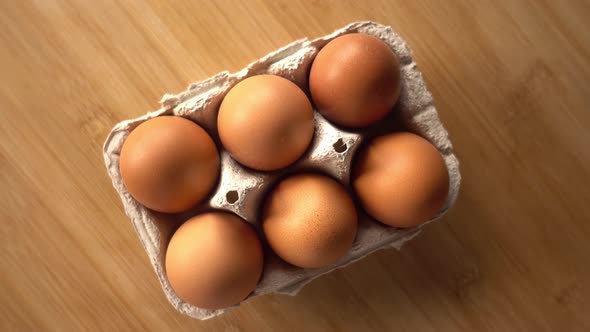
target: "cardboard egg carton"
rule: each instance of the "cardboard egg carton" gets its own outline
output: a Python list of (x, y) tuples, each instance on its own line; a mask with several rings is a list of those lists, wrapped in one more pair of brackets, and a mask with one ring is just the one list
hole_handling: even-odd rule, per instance
[[(450, 176), (450, 190), (445, 207), (434, 220), (438, 219), (456, 200), (460, 184), (459, 164), (446, 131), (439, 120), (432, 98), (411, 55), (411, 51), (403, 39), (388, 27), (372, 22), (355, 22), (326, 36), (312, 40), (301, 39), (263, 57), (236, 73), (222, 72), (206, 80), (190, 85), (186, 91), (176, 95), (165, 95), (161, 101), (162, 108), (137, 118), (121, 122), (112, 129), (104, 145), (104, 157), (107, 169), (126, 211), (148, 255), (168, 300), (178, 311), (198, 319), (207, 319), (221, 314), (232, 308), (217, 310), (207, 310), (190, 305), (179, 298), (172, 289), (166, 275), (164, 262), (167, 245), (173, 233), (182, 222), (202, 211), (213, 208), (233, 212), (255, 226), (262, 240), (259, 213), (266, 193), (282, 177), (298, 171), (313, 170), (323, 172), (338, 180), (350, 189), (348, 184), (353, 156), (363, 142), (372, 136), (400, 128), (414, 132), (426, 138), (437, 147), (445, 160)], [(261, 74), (274, 74), (288, 79), (295, 83), (309, 95), (307, 77), (312, 61), (319, 50), (331, 40), (341, 35), (354, 32), (364, 33), (377, 37), (387, 44), (398, 57), (401, 67), (401, 95), (392, 115), (369, 129), (356, 132), (343, 130), (325, 120), (319, 113), (315, 112), (315, 132), (311, 145), (300, 160), (286, 169), (273, 172), (256, 172), (242, 166), (231, 158), (220, 143), (216, 127), (217, 112), (224, 96), (236, 83), (250, 76)], [(221, 170), (219, 182), (205, 203), (181, 214), (164, 214), (149, 210), (136, 201), (125, 188), (119, 169), (119, 154), (126, 137), (137, 126), (148, 119), (164, 115), (173, 115), (188, 118), (205, 128), (217, 143), (221, 156)], [(303, 269), (292, 266), (282, 261), (265, 246), (265, 262), (263, 274), (257, 287), (248, 298), (271, 293), (295, 294), (307, 283), (325, 273), (353, 262), (377, 250), (392, 247), (399, 249), (403, 243), (418, 235), (422, 226), (409, 229), (399, 229), (383, 225), (360, 212), (358, 233), (350, 251), (336, 263), (317, 269)]]

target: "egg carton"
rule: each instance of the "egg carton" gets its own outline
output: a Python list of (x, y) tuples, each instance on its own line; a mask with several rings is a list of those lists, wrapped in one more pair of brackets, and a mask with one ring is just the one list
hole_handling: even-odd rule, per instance
[[(361, 144), (372, 136), (402, 128), (426, 138), (437, 148), (444, 158), (450, 177), (450, 190), (444, 209), (431, 222), (439, 218), (453, 205), (457, 197), (460, 184), (459, 162), (455, 156), (447, 132), (439, 120), (432, 98), (412, 57), (410, 49), (403, 39), (389, 27), (368, 21), (352, 23), (326, 36), (312, 40), (304, 39), (298, 40), (261, 58), (236, 73), (222, 72), (206, 80), (190, 85), (187, 90), (176, 95), (167, 94), (161, 99), (161, 109), (137, 118), (121, 122), (112, 129), (104, 145), (104, 158), (108, 172), (158, 277), (167, 299), (179, 312), (198, 319), (206, 319), (222, 314), (231, 308), (209, 310), (196, 307), (181, 300), (171, 287), (166, 275), (164, 262), (167, 245), (173, 233), (182, 222), (202, 211), (216, 209), (233, 212), (252, 224), (262, 238), (259, 212), (266, 193), (281, 178), (291, 173), (310, 170), (319, 171), (337, 179), (350, 190), (349, 180), (352, 159)], [(253, 75), (270, 74), (281, 76), (294, 82), (309, 95), (307, 79), (311, 64), (318, 51), (331, 40), (341, 35), (356, 32), (371, 35), (385, 42), (399, 58), (401, 70), (401, 94), (392, 115), (373, 127), (359, 131), (344, 130), (325, 120), (318, 112), (314, 111), (315, 132), (311, 145), (300, 160), (286, 169), (273, 172), (258, 172), (244, 167), (232, 159), (220, 144), (216, 126), (216, 118), (221, 101), (229, 90), (240, 81)], [(131, 131), (146, 120), (162, 115), (171, 115), (185, 117), (201, 125), (215, 140), (221, 155), (221, 169), (219, 181), (206, 202), (195, 208), (180, 214), (167, 214), (151, 211), (135, 200), (126, 189), (119, 170), (119, 156), (124, 141)], [(377, 250), (392, 247), (400, 249), (403, 243), (418, 235), (423, 225), (408, 229), (400, 229), (383, 225), (360, 211), (357, 236), (350, 251), (334, 264), (319, 269), (303, 269), (287, 264), (270, 251), (265, 244), (264, 270), (258, 285), (248, 298), (270, 293), (295, 294), (307, 283), (319, 276), (358, 260)]]

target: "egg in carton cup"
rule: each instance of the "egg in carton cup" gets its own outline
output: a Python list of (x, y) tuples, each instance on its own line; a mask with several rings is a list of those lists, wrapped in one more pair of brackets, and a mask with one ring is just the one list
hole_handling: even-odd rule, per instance
[[(206, 319), (220, 315), (231, 309), (209, 310), (196, 307), (180, 299), (170, 285), (165, 272), (165, 256), (167, 246), (174, 232), (182, 222), (203, 211), (217, 209), (234, 213), (254, 225), (260, 235), (260, 212), (265, 196), (275, 183), (286, 175), (302, 171), (315, 170), (335, 178), (348, 188), (353, 157), (363, 142), (369, 138), (396, 129), (404, 129), (424, 137), (436, 147), (444, 159), (450, 178), (449, 193), (444, 207), (435, 218), (417, 227), (401, 229), (379, 223), (359, 210), (358, 229), (353, 245), (347, 254), (331, 265), (315, 269), (304, 269), (289, 265), (272, 253), (265, 252), (264, 270), (256, 288), (246, 299), (261, 295), (275, 293), (294, 295), (307, 283), (324, 274), (358, 260), (379, 249), (392, 248), (400, 249), (403, 243), (417, 236), (424, 225), (441, 217), (454, 203), (458, 194), (461, 179), (458, 162), (447, 132), (440, 121), (431, 96), (413, 59), (410, 49), (403, 39), (390, 28), (373, 22), (354, 22), (330, 34), (313, 40), (301, 39), (263, 57), (236, 73), (222, 72), (206, 80), (190, 85), (186, 91), (176, 95), (167, 94), (162, 99), (160, 109), (137, 118), (121, 122), (112, 129), (104, 145), (104, 157), (107, 170), (156, 273), (168, 300), (180, 312), (196, 319)], [(243, 79), (260, 74), (278, 75), (291, 81), (308, 92), (308, 76), (312, 62), (321, 48), (337, 37), (349, 33), (364, 33), (378, 38), (391, 48), (400, 62), (401, 78), (401, 94), (391, 115), (369, 130), (347, 131), (332, 124), (314, 110), (315, 133), (312, 142), (302, 158), (286, 169), (270, 172), (258, 172), (240, 165), (221, 146), (216, 126), (218, 110), (224, 97), (231, 88)], [(123, 183), (119, 166), (119, 157), (124, 141), (133, 129), (148, 119), (166, 115), (172, 115), (187, 118), (202, 126), (220, 146), (221, 169), (220, 177), (216, 187), (206, 201), (198, 207), (179, 214), (166, 214), (149, 210), (133, 198)]]

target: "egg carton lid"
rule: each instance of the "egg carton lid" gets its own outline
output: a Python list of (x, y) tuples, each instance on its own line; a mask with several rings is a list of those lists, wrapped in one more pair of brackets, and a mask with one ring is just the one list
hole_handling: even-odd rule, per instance
[[(114, 126), (107, 138), (103, 148), (103, 154), (107, 171), (156, 273), (168, 300), (179, 311), (196, 319), (206, 319), (220, 315), (237, 306), (218, 310), (209, 310), (196, 307), (181, 300), (172, 289), (166, 276), (164, 261), (167, 245), (173, 233), (181, 222), (202, 211), (213, 208), (233, 212), (255, 225), (259, 234), (258, 211), (265, 194), (272, 185), (285, 174), (311, 169), (320, 171), (338, 180), (348, 187), (351, 161), (356, 151), (363, 141), (383, 130), (388, 131), (400, 124), (407, 130), (414, 132), (427, 139), (438, 149), (445, 161), (450, 177), (450, 187), (446, 205), (437, 217), (422, 225), (408, 229), (399, 229), (382, 225), (361, 212), (357, 236), (351, 250), (336, 263), (317, 269), (303, 269), (292, 266), (267, 251), (265, 257), (264, 272), (256, 289), (245, 301), (256, 296), (272, 293), (295, 295), (305, 284), (326, 273), (354, 262), (377, 250), (388, 248), (400, 249), (403, 243), (415, 237), (425, 225), (440, 218), (456, 202), (461, 180), (458, 161), (454, 154), (452, 145), (435, 109), (432, 98), (412, 57), (411, 50), (402, 38), (389, 27), (370, 21), (352, 23), (328, 35), (312, 40), (300, 39), (251, 63), (245, 68), (233, 74), (225, 71), (203, 81), (189, 85), (187, 90), (176, 95), (166, 94), (161, 101), (162, 108), (134, 119), (123, 121)], [(307, 76), (312, 62), (319, 50), (331, 40), (341, 35), (355, 32), (368, 34), (380, 39), (388, 45), (399, 59), (401, 70), (401, 94), (392, 115), (371, 131), (355, 132), (344, 130), (327, 122), (316, 110), (314, 139), (304, 156), (294, 165), (285, 170), (274, 172), (258, 172), (245, 168), (235, 161), (221, 148), (216, 127), (217, 110), (224, 96), (238, 82), (253, 75), (270, 74), (286, 77), (307, 92)], [(146, 120), (163, 115), (183, 116), (199, 124), (214, 138), (221, 152), (221, 173), (219, 182), (207, 202), (181, 214), (167, 214), (151, 211), (136, 201), (125, 188), (119, 169), (119, 154), (124, 141), (131, 131)]]

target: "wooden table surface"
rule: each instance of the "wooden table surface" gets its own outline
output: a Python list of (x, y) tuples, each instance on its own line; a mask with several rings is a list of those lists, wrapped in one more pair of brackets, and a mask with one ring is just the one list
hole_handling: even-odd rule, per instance
[[(590, 331), (590, 20), (590, 4), (586, 1), (248, 1), (248, 5), (230, 1), (209, 2), (187, 1), (67, 1), (2, 1), (0, 7), (0, 252), (0, 331), (550, 331)], [(353, 21), (369, 19), (391, 26), (407, 40), (433, 94), (442, 119), (454, 143), (464, 179), (458, 203), (441, 221), (432, 225), (400, 251), (380, 251), (359, 262), (313, 281), (296, 297), (277, 295), (257, 298), (219, 318), (201, 322), (179, 314), (169, 305), (104, 168), (101, 150), (106, 135), (115, 123), (156, 109), (162, 93), (182, 91), (190, 82), (202, 80), (222, 70), (235, 71), (261, 56), (298, 38), (321, 36)]]

